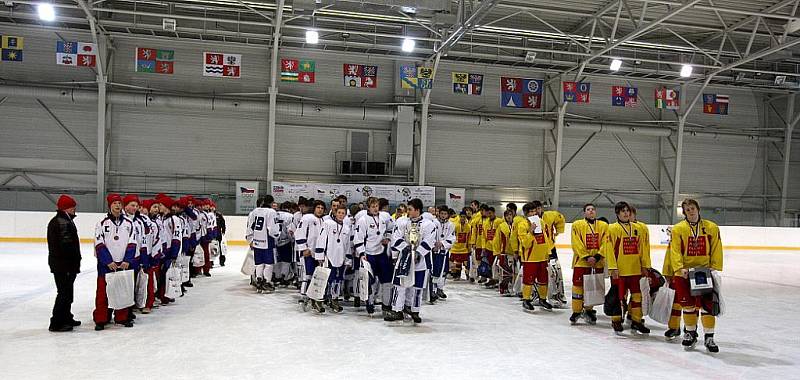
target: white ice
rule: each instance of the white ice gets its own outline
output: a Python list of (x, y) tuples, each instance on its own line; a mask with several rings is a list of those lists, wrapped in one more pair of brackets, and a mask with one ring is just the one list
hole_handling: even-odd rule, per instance
[[(4, 379), (57, 378), (61, 380), (94, 378), (135, 379), (167, 378), (172, 379), (326, 379), (330, 378), (447, 379), (621, 378), (725, 379), (744, 378), (800, 378), (800, 343), (797, 320), (800, 315), (800, 252), (730, 251), (725, 254), (724, 288), (728, 308), (727, 315), (718, 320), (716, 338), (722, 352), (708, 355), (700, 344), (694, 352), (685, 352), (679, 343), (666, 343), (662, 335), (666, 327), (650, 321), (650, 337), (614, 336), (608, 318), (602, 315), (596, 326), (568, 324), (569, 310), (524, 312), (516, 299), (496, 296), (494, 292), (465, 283), (447, 282), (448, 300), (422, 309), (422, 325), (387, 326), (380, 318), (369, 319), (364, 312), (346, 306), (343, 315), (301, 313), (294, 290), (282, 289), (271, 295), (255, 294), (239, 271), (245, 249), (235, 247), (229, 254), (229, 266), (212, 270), (213, 278), (196, 278), (194, 287), (174, 305), (163, 306), (148, 315), (139, 314), (134, 328), (112, 327), (95, 333), (91, 319), (96, 278), (95, 263), (90, 246), (83, 246), (82, 272), (76, 281), (73, 313), (84, 324), (71, 333), (50, 333), (47, 328), (56, 289), (48, 269), (45, 244), (0, 244), (0, 376)], [(560, 253), (569, 294), (570, 254)], [(654, 253), (653, 261), (660, 270), (663, 254)]]

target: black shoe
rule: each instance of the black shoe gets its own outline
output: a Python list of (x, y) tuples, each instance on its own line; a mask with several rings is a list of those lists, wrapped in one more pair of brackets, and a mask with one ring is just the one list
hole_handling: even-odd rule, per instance
[(96, 324), (94, 330), (96, 331), (100, 331), (104, 330), (104, 324)]
[(698, 335), (696, 331), (690, 331), (684, 330), (684, 337), (682, 343), (682, 347), (683, 345), (686, 350), (692, 349), (694, 348), (697, 342)]
[(71, 331), (73, 330), (73, 326), (69, 324), (63, 324), (65, 325), (57, 326), (51, 326), (47, 329), (52, 332), (66, 332)]
[(412, 319), (414, 323), (418, 323), (417, 324), (422, 322), (422, 320), (419, 315), (419, 312), (411, 312), (410, 314)]
[(368, 314), (372, 315), (375, 311), (375, 306), (371, 304), (368, 303), (366, 306), (366, 310)]
[(211, 277), (211, 274), (209, 273), (204, 273), (203, 275), (206, 277)]
[[(354, 297), (353, 306), (353, 307), (358, 308), (361, 306), (361, 301), (360, 297)], [(374, 311), (374, 306), (373, 309)]]
[(552, 310), (553, 308), (554, 307), (545, 300), (541, 299), (540, 299), (538, 303), (539, 305), (540, 306), (547, 310)]
[(331, 300), (330, 303), (331, 310), (336, 313), (340, 313), (343, 311), (343, 307), (340, 305), (339, 300)]
[(679, 329), (668, 329), (664, 334), (667, 341), (672, 341), (679, 337), (681, 333)]
[(534, 306), (531, 300), (523, 300), (523, 302), (522, 304), (524, 309), (527, 310), (533, 311), (534, 310)]
[(387, 312), (385, 318), (384, 316), (384, 321), (390, 322), (401, 321), (403, 320), (403, 313), (401, 312), (391, 310)]
[(584, 313), (587, 323), (591, 325), (595, 325), (597, 321), (596, 312), (595, 310), (585, 310)]
[(478, 284), (482, 284), (487, 283), (488, 280), (485, 278), (480, 278), (477, 282)]
[(219, 260), (220, 266), (225, 266), (226, 256), (222, 255), (224, 256), (220, 256)]
[(134, 314), (132, 310), (130, 310), (129, 313), (129, 320), (131, 320), (131, 321), (136, 319), (137, 318), (135, 314)]
[(402, 314), (407, 315), (411, 315), (412, 312), (410, 306), (404, 306), (403, 311), (402, 309)]
[(193, 283), (190, 281), (188, 281), (181, 284), (181, 285), (185, 287), (193, 287)]
[(717, 353), (719, 352), (719, 348), (714, 341), (714, 335), (713, 333), (711, 334), (705, 334), (705, 339), (704, 344), (707, 349), (707, 351), (713, 353)]
[(429, 304), (435, 304), (439, 297), (437, 296), (435, 292), (432, 292), (429, 297)]
[(631, 323), (631, 327), (632, 331), (634, 331), (638, 332), (642, 334), (648, 334), (650, 333), (650, 329), (646, 327), (643, 323), (644, 322), (638, 322), (632, 321)]
[(389, 305), (383, 305), (382, 303), (381, 308), (381, 310), (384, 312), (388, 312), (392, 311), (391, 306)]
[(437, 289), (436, 296), (442, 299), (447, 299), (447, 296), (442, 289)]
[(81, 325), (81, 321), (74, 320), (70, 320), (72, 321), (66, 322), (70, 325), (74, 327), (80, 326)]
[(569, 320), (573, 326), (574, 325), (577, 324), (578, 319), (581, 317), (582, 313), (577, 313), (573, 312), (569, 318)]
[(116, 322), (114, 323), (128, 328), (135, 326), (134, 325), (134, 323), (132, 321), (128, 320), (128, 321), (120, 322)]
[(621, 333), (624, 330), (623, 325), (621, 321), (620, 322), (612, 321), (612, 326), (613, 330), (617, 333)]

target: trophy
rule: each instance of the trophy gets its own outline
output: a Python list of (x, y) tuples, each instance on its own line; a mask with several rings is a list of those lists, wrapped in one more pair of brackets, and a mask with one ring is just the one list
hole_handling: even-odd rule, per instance
[(401, 255), (398, 261), (398, 272), (400, 279), (401, 286), (406, 287), (413, 287), (415, 280), (415, 267), (417, 251), (421, 238), (418, 223), (412, 222), (411, 221), (409, 229), (405, 236), (405, 239), (409, 246)]

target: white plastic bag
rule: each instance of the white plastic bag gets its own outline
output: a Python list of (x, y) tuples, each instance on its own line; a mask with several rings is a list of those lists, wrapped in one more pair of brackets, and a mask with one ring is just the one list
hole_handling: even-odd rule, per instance
[(117, 310), (124, 309), (134, 305), (134, 275), (133, 270), (124, 270), (120, 271), (110, 272), (105, 275), (107, 300), (108, 299), (108, 307)]
[(145, 308), (146, 304), (148, 290), (149, 276), (144, 270), (140, 270), (136, 279), (135, 304), (136, 308)]
[(642, 315), (648, 315), (650, 310), (652, 306), (653, 300), (650, 294), (650, 288), (649, 277), (646, 276), (641, 278), (639, 283), (642, 299), (641, 305), (642, 309)]
[(591, 273), (583, 276), (584, 302), (584, 306), (587, 307), (603, 305), (605, 301), (605, 279), (603, 273)]
[(242, 265), (241, 270), (242, 275), (251, 276), (255, 273), (254, 252), (252, 248), (250, 248), (247, 253)]
[(205, 264), (204, 253), (203, 255), (202, 250), (199, 250), (195, 252), (195, 253), (192, 257), (192, 266), (198, 268), (203, 267)]
[(715, 317), (718, 317), (724, 315), (726, 308), (725, 304), (724, 299), (721, 293), (721, 281), (722, 283), (720, 272), (713, 270), (711, 272), (713, 280), (713, 287), (714, 285), (713, 293), (716, 299), (715, 300), (718, 305), (719, 310)]
[(358, 271), (357, 284), (356, 291), (357, 289), (357, 295), (360, 299), (365, 301), (369, 299), (370, 292), (369, 279), (372, 272), (371, 266), (367, 260), (361, 260), (361, 266)]
[(306, 292), (307, 297), (312, 300), (321, 301), (324, 299), (326, 289), (331, 271), (330, 269), (323, 266), (318, 266), (315, 270), (312, 277)]
[(181, 269), (173, 264), (167, 271), (166, 277), (165, 292), (165, 297), (173, 299), (180, 296), (181, 290), (180, 286), (182, 281), (181, 280), (182, 278)]
[(227, 240), (223, 234), (221, 245), (220, 243), (220, 253), (222, 256), (226, 256), (227, 254)]
[(672, 307), (676, 291), (666, 286), (659, 287), (659, 290), (656, 295), (649, 313), (650, 318), (658, 322), (667, 325), (672, 312)]
[(180, 276), (181, 283), (190, 281), (190, 264), (191, 256), (181, 255), (178, 260), (179, 260)]
[(220, 244), (218, 240), (214, 239), (209, 243), (210, 257), (210, 259), (213, 260), (219, 257), (220, 253)]

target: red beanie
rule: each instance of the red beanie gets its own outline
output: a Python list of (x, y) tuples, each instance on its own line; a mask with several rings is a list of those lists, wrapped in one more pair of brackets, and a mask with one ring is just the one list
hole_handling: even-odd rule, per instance
[(58, 200), (57, 203), (57, 209), (59, 210), (63, 210), (68, 209), (74, 207), (78, 206), (77, 205), (76, 201), (71, 197), (67, 195), (61, 195)]
[(123, 205), (125, 206), (132, 202), (141, 203), (139, 198), (138, 195), (134, 194), (127, 194), (123, 199)]
[(186, 197), (180, 197), (175, 204), (182, 208), (187, 208), (188, 206), (188, 201)]
[(112, 193), (107, 196), (107, 203), (110, 208), (111, 204), (117, 201), (122, 202), (122, 199), (120, 195), (115, 193)]
[(141, 202), (141, 206), (149, 211), (152, 205), (155, 203), (154, 200), (148, 199), (146, 199)]
[(168, 196), (164, 196), (164, 197), (159, 198), (158, 197), (157, 202), (162, 204), (168, 209), (172, 207), (175, 202), (172, 198)]

